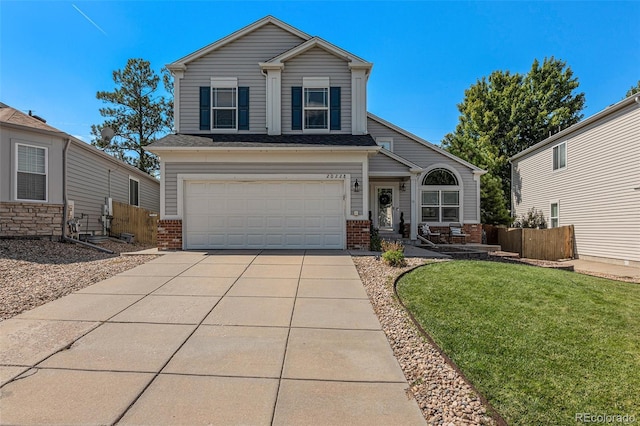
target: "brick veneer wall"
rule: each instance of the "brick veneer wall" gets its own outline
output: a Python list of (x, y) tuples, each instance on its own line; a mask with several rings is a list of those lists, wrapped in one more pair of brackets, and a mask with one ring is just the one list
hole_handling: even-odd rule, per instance
[[(468, 235), (464, 241), (467, 243), (482, 243), (482, 224), (464, 224), (463, 227), (464, 232)], [(445, 237), (449, 232), (449, 226), (430, 226), (430, 230), (433, 232), (441, 232), (442, 236), (440, 238), (441, 242), (437, 240), (437, 237), (433, 237), (431, 241), (438, 243), (448, 243)], [(460, 237), (454, 237), (452, 243), (462, 243), (463, 239)]]
[(182, 250), (182, 220), (158, 220), (158, 226), (157, 241), (158, 249), (163, 251), (172, 250)]
[(370, 250), (370, 220), (349, 220), (346, 222), (347, 226), (347, 249), (352, 250)]
[(60, 239), (62, 232), (63, 205), (54, 204), (38, 203), (2, 202), (0, 205), (0, 237), (48, 237), (54, 239)]
[(464, 224), (463, 227), (465, 233), (469, 235), (465, 240), (469, 243), (482, 243), (482, 224)]

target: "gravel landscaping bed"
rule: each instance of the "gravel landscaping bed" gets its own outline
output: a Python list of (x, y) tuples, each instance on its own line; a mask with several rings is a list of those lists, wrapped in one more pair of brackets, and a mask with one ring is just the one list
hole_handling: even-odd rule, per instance
[(426, 259), (416, 258), (407, 258), (407, 266), (402, 268), (389, 267), (380, 260), (372, 256), (353, 257), (354, 262), (385, 333), (410, 385), (410, 390), (415, 397), (428, 425), (476, 425), (495, 424), (494, 419), (489, 415), (479, 396), (453, 367), (449, 365), (438, 349), (422, 336), (396, 298), (393, 289), (393, 282), (403, 272), (425, 263)]
[(119, 253), (142, 250), (150, 247), (138, 244), (125, 244), (113, 241), (107, 241), (99, 245), (116, 252), (116, 254), (108, 254), (83, 246), (71, 243), (54, 242), (46, 240), (12, 240), (0, 239), (0, 320), (7, 319), (122, 272), (144, 263), (157, 257), (148, 255), (120, 256)]

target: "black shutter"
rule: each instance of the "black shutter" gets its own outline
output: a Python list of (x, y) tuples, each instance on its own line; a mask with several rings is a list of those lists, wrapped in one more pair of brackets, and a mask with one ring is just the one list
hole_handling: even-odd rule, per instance
[(249, 87), (238, 87), (238, 130), (249, 130)]
[(211, 112), (211, 87), (200, 87), (200, 130), (210, 130), (211, 128), (210, 122)]
[(330, 87), (330, 130), (341, 130), (341, 87)]
[(292, 107), (291, 130), (302, 130), (302, 87), (292, 87), (291, 90), (292, 97), (291, 104), (292, 102)]

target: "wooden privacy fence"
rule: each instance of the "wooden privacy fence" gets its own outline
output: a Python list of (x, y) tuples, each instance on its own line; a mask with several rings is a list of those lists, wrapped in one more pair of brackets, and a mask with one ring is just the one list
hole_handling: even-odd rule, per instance
[(119, 236), (122, 233), (129, 233), (134, 235), (136, 242), (155, 245), (157, 242), (157, 223), (158, 217), (157, 213), (139, 207), (113, 201), (113, 218), (111, 222), (111, 234)]
[(498, 228), (498, 242), (501, 246), (502, 250), (517, 253), (523, 258), (527, 258), (545, 260), (553, 260), (574, 258), (574, 230), (573, 225), (547, 229), (515, 228)]

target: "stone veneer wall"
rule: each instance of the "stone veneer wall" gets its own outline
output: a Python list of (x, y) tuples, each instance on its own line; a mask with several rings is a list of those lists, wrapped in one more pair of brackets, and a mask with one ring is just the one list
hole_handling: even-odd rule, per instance
[(370, 226), (371, 222), (368, 220), (347, 220), (347, 249), (352, 250), (370, 250)]
[(2, 202), (0, 205), (0, 237), (48, 237), (54, 239), (60, 239), (62, 234), (63, 205), (56, 204), (36, 203), (10, 202)]
[(163, 251), (174, 250), (182, 250), (182, 220), (159, 220), (158, 224), (157, 241), (158, 249)]

